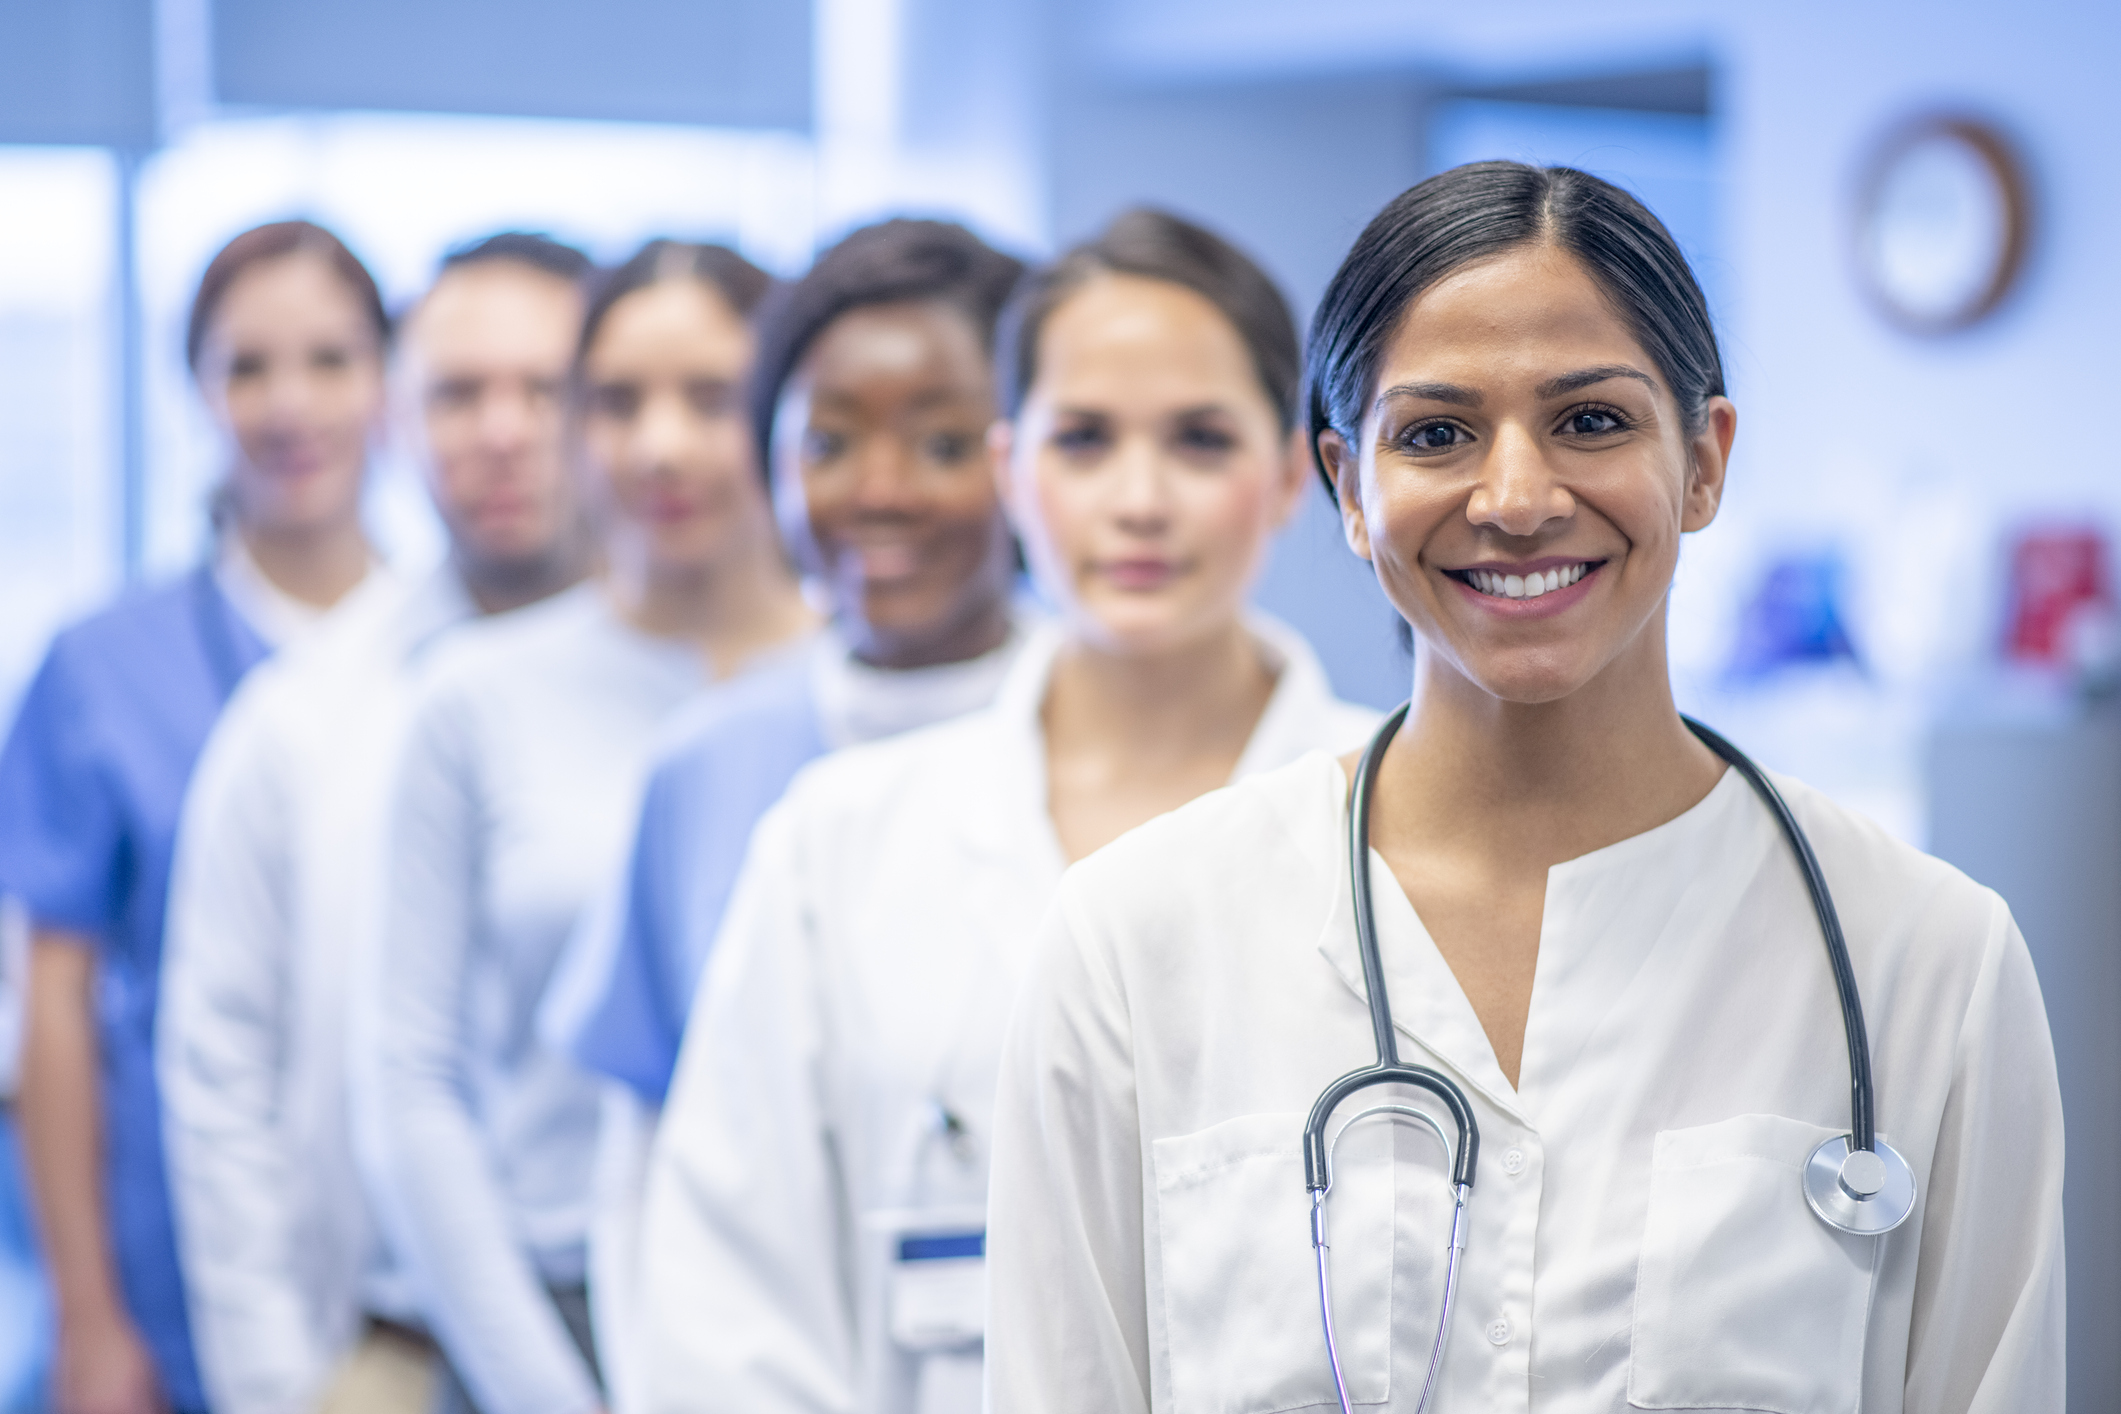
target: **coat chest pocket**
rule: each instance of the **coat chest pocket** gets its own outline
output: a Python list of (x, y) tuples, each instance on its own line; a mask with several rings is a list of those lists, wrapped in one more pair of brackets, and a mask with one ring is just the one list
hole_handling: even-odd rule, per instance
[[(1162, 1310), (1174, 1414), (1266, 1414), (1338, 1406), (1323, 1337), (1301, 1154), (1304, 1115), (1292, 1112), (1238, 1117), (1194, 1134), (1154, 1141), (1153, 1156), (1162, 1276)], [(1342, 1368), (1354, 1404), (1382, 1405), (1390, 1398), (1393, 1273), (1398, 1221), (1393, 1126), (1366, 1123), (1342, 1143), (1329, 1210), (1334, 1309)]]
[(1628, 1392), (1631, 1407), (1659, 1410), (1739, 1410), (1778, 1414), (1853, 1414), (1860, 1402), (1864, 1348), (1880, 1238), (1850, 1236), (1830, 1229), (1811, 1212), (1800, 1188), (1800, 1170), (1814, 1146), (1839, 1132), (1774, 1115), (1744, 1115), (1709, 1126), (1660, 1133), (1655, 1140), (1647, 1219), (1637, 1270)]

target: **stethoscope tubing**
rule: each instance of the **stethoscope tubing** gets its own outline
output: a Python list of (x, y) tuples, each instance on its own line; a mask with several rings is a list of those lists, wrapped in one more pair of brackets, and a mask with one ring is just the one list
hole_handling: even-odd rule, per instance
[(1461, 1141), (1453, 1147), (1452, 1184), (1470, 1190), (1477, 1168), (1479, 1142), (1477, 1125), (1469, 1102), (1459, 1086), (1434, 1069), (1400, 1062), (1380, 951), (1376, 946), (1371, 891), (1368, 887), (1369, 813), (1376, 769), (1412, 704), (1402, 704), (1375, 734), (1359, 761), (1353, 786), (1348, 828), (1357, 937), (1371, 943), (1359, 948), (1379, 1063), (1340, 1077), (1316, 1101), (1305, 1128), (1304, 1155), (1307, 1190), (1321, 1192), (1330, 1184), (1325, 1132), (1332, 1111), (1351, 1094), (1379, 1084), (1408, 1084), (1434, 1094), (1450, 1112)]
[(1772, 812), (1799, 866), (1823, 936), (1843, 1016), (1851, 1083), (1851, 1149), (1875, 1150), (1876, 1143), (1873, 1078), (1866, 1023), (1846, 939), (1821, 866), (1809, 840), (1783, 796), (1757, 764), (1720, 734), (1689, 716), (1681, 719), (1696, 738), (1739, 773)]

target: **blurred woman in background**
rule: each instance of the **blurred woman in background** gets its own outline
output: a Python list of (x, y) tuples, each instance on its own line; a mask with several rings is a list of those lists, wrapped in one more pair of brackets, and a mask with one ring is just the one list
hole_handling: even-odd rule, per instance
[(1302, 440), (1295, 428), (1299, 351), (1286, 303), (1254, 263), (1210, 233), (1164, 214), (1134, 212), (1025, 284), (1003, 326), (996, 452), (1011, 516), (1060, 623), (1026, 645), (992, 708), (963, 720), (845, 752), (809, 768), (759, 826), (689, 1029), (650, 1174), (642, 1241), (643, 1407), (655, 1411), (691, 1408), (703, 1389), (744, 1410), (976, 1411), (980, 1406), (982, 1252), (989, 1125), (1001, 1029), (1035, 927), (1067, 863), (1208, 790), (1317, 748), (1344, 749), (1362, 739), (1373, 714), (1335, 701), (1311, 652), (1292, 632), (1245, 614), (1245, 594), (1307, 480)]
[(1023, 636), (1009, 601), (1016, 568), (985, 435), (996, 414), (991, 359), (995, 322), (1023, 267), (956, 224), (896, 219), (853, 232), (769, 303), (759, 319), (760, 357), (748, 396), (759, 453), (769, 467), (785, 536), (826, 596), (832, 625), (811, 654), (792, 656), (703, 701), (676, 726), (646, 789), (631, 856), (617, 901), (578, 942), (570, 974), (556, 982), (546, 1022), (579, 1062), (615, 1082), (607, 1087), (590, 1288), (600, 1350), (620, 1408), (629, 1407), (623, 1343), (638, 1323), (632, 1296), (639, 1193), (655, 1116), (663, 1101), (699, 976), (756, 822), (802, 765), (836, 747), (878, 738), (988, 705)]
[(34, 925), (20, 1108), (38, 1225), (60, 1312), (55, 1399), (65, 1414), (135, 1414), (206, 1407), (192, 1351), (166, 1184), (152, 1035), (171, 854), (183, 794), (197, 753), (222, 705), (249, 668), (363, 583), (376, 561), (359, 515), (364, 472), (383, 412), (388, 319), (371, 275), (330, 231), (297, 220), (258, 227), (235, 238), (209, 263), (192, 306), (185, 350), (201, 395), (224, 438), (228, 469), (214, 496), (215, 546), (209, 563), (173, 582), (134, 593), (58, 636), (27, 693), (0, 761), (0, 888), (25, 901)]
[(384, 1227), (411, 1270), (454, 1376), (444, 1406), (493, 1414), (588, 1414), (602, 1404), (583, 1288), (598, 1097), (594, 1081), (536, 1038), (534, 1011), (586, 901), (619, 869), (652, 745), (672, 710), (711, 681), (732, 677), (815, 629), (778, 539), (741, 404), (755, 344), (748, 320), (768, 277), (725, 248), (654, 241), (616, 270), (588, 305), (574, 376), (582, 472), (601, 515), (603, 570), (588, 584), (506, 618), (466, 628), (440, 648), (412, 715), (392, 812), (384, 931), (357, 1001), (354, 1099)]

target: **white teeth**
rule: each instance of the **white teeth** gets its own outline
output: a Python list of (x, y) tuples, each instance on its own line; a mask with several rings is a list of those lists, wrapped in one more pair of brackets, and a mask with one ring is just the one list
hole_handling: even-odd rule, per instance
[(1466, 572), (1466, 579), (1479, 592), (1495, 597), (1534, 598), (1572, 585), (1581, 579), (1590, 567), (1588, 563), (1580, 562), (1567, 567), (1525, 576), (1507, 575), (1493, 571), (1476, 569)]

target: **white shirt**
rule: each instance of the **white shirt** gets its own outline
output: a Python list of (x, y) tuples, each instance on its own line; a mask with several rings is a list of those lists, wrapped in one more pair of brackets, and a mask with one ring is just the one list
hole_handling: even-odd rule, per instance
[(598, 1085), (538, 1038), (534, 1014), (558, 955), (585, 904), (619, 867), (649, 755), (665, 718), (707, 681), (697, 646), (643, 634), (618, 619), (598, 586), (584, 585), (537, 606), (456, 632), (440, 651), (412, 715), (392, 809), (389, 906), (375, 965), (362, 985), (355, 1076), (360, 1125), (373, 1146), (379, 1216), (418, 1282), (431, 1326), (484, 1414), (585, 1414), (601, 1402), (591, 1372), (576, 1350), (543, 1286), (583, 1281)]
[(410, 665), (433, 639), (475, 612), (456, 575), (441, 570), (417, 581), (371, 580), (304, 642), (249, 674), (209, 739), (189, 790), (177, 848), (156, 1031), (167, 1157), (193, 1333), (208, 1397), (221, 1414), (305, 1414), (371, 1308), (405, 1317), (404, 1296), (377, 1285), (383, 1263), (365, 1194), (356, 1176), (344, 1097), (346, 997), (354, 951), (372, 935), (388, 777), (407, 701)]
[[(837, 754), (807, 768), (760, 826), (704, 979), (652, 1159), (643, 1230), (639, 1389), (644, 1411), (690, 1410), (711, 1390), (715, 1405), (756, 1413), (978, 1409), (977, 1329), (966, 1347), (915, 1355), (889, 1333), (896, 1241), (908, 1227), (982, 1224), (991, 1100), (1003, 1021), (1035, 929), (1065, 866), (1047, 809), (1041, 709), (1060, 634), (1047, 628), (1026, 645), (992, 708), (965, 719)], [(1318, 747), (1346, 748), (1360, 742), (1375, 714), (1335, 701), (1309, 648), (1285, 629), (1256, 628), (1280, 666), (1276, 688), (1236, 770), (1242, 777)], [(953, 1116), (955, 1135), (939, 1132), (941, 1114)]]
[[(1629, 1409), (2045, 1414), (2063, 1409), (2062, 1127), (2056, 1078), (2038, 984), (2003, 901), (1794, 781), (1779, 781), (1823, 862), (1849, 941), (1874, 1055), (1879, 1130), (1914, 1167), (1921, 1199), (1905, 1226), (1885, 1237), (1845, 1237), (1816, 1220), (1800, 1194), (1799, 1167), (1817, 1143), (1848, 1130), (1850, 1086), (1842, 1021), (1817, 923), (1786, 842), (1742, 777), (1730, 771), (1700, 804), (1666, 825), (1550, 869), (1519, 1086), (1508, 1085), (1465, 995), (1383, 860), (1371, 855), (1381, 948), (1403, 1060), (1439, 1067), (1467, 1090), (1481, 1131), (1459, 1303), (1432, 1409), (1571, 1414)], [(1077, 867), (1062, 887), (1013, 1021), (1001, 1080), (990, 1227), (990, 1407), (1021, 1414), (1337, 1409), (1322, 1338), (1299, 1140), (1311, 1105), (1332, 1079), (1375, 1060), (1350, 909), (1342, 770), (1322, 755), (1171, 814)], [(1436, 1140), (1412, 1126), (1370, 1122), (1343, 1144), (1330, 1215), (1336, 1325), (1353, 1401), (1412, 1410), (1434, 1333), (1450, 1207)]]
[[(215, 584), (243, 618), (271, 648), (278, 648), (296, 641), (328, 615), (330, 610), (297, 598), (273, 582), (258, 564), (239, 533), (231, 531), (221, 537), (214, 564)], [(373, 564), (361, 583), (366, 585), (378, 577)]]
[(812, 661), (812, 680), (825, 741), (833, 749), (880, 740), (969, 713), (992, 704), (1024, 638), (1024, 621), (1014, 620), (1002, 645), (974, 658), (910, 669), (885, 669), (859, 660), (837, 629), (822, 635)]

